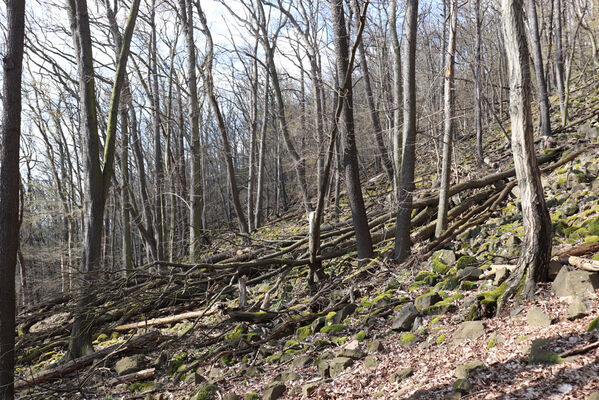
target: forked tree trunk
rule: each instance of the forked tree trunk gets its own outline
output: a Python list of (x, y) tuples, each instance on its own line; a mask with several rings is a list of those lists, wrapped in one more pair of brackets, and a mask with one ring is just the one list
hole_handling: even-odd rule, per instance
[(447, 227), (447, 216), (449, 199), (448, 192), (450, 184), (450, 175), (452, 144), (454, 132), (455, 102), (454, 84), (455, 66), (456, 33), (457, 17), (457, 0), (450, 0), (450, 17), (449, 36), (445, 64), (444, 91), (444, 125), (441, 180), (437, 222), (434, 236), (439, 237)]
[(411, 243), (410, 235), (413, 193), (414, 189), (415, 150), (416, 130), (416, 90), (415, 69), (418, 8), (418, 0), (408, 0), (406, 4), (406, 42), (404, 46), (404, 68), (403, 72), (404, 82), (403, 86), (404, 114), (402, 160), (396, 224), (395, 249), (395, 260), (400, 263), (406, 260), (410, 255)]
[(6, 4), (8, 28), (6, 46), (3, 62), (3, 109), (0, 142), (2, 142), (0, 164), (0, 279), (2, 283), (0, 291), (0, 398), (10, 400), (14, 398), (14, 370), (15, 360), (14, 353), (15, 331), (15, 274), (19, 241), (19, 160), (21, 129), (21, 91), (24, 30), (25, 0), (8, 0)]
[[(510, 118), (512, 126), (512, 148), (517, 180), (520, 188), (524, 230), (524, 239), (517, 269), (507, 282), (508, 287), (499, 304), (498, 311), (515, 295), (527, 299), (534, 296), (537, 282), (546, 281), (548, 274), (547, 265), (551, 257), (552, 228), (548, 211), (545, 201), (534, 147), (533, 124), (530, 101), (530, 71), (528, 66), (529, 54), (524, 28), (522, 0), (502, 0), (502, 16), (510, 79)], [(521, 286), (522, 292), (517, 292)]]

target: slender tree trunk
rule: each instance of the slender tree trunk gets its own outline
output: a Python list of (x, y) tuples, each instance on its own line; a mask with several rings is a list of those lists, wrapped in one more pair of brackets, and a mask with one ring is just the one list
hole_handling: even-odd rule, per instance
[(343, 0), (330, 0), (332, 12), (333, 26), (338, 79), (337, 78), (337, 90), (344, 91), (345, 81), (349, 82), (343, 97), (343, 111), (342, 118), (345, 137), (345, 144), (343, 161), (346, 177), (347, 190), (355, 233), (359, 265), (365, 265), (373, 255), (372, 243), (361, 187), (358, 160), (358, 154), (354, 129), (353, 104), (351, 77), (346, 75), (351, 74), (349, 63), (349, 36), (347, 32), (343, 6)]
[[(524, 230), (524, 239), (517, 269), (507, 282), (508, 289), (501, 299), (498, 311), (516, 294), (527, 300), (534, 296), (537, 282), (546, 281), (548, 276), (547, 265), (551, 257), (552, 227), (545, 201), (534, 147), (533, 124), (530, 102), (531, 89), (530, 84), (529, 55), (522, 12), (522, 0), (502, 0), (503, 27), (510, 74), (510, 118), (512, 126), (512, 148), (517, 179), (520, 188)], [(519, 286), (523, 292), (517, 294)], [(523, 280), (524, 285), (520, 285)]]
[(481, 34), (482, 18), (480, 8), (480, 0), (474, 0), (475, 10), (475, 27), (476, 31), (475, 38), (475, 66), (474, 77), (475, 111), (476, 141), (476, 151), (477, 163), (480, 168), (483, 164), (483, 141), (482, 118), (481, 108), (482, 104), (481, 91), (481, 71), (482, 67), (481, 52)]
[(248, 230), (250, 233), (256, 228), (255, 223), (255, 213), (254, 196), (256, 181), (255, 167), (256, 145), (256, 139), (258, 127), (258, 84), (259, 74), (257, 57), (258, 53), (258, 40), (256, 40), (253, 53), (254, 59), (252, 63), (252, 75), (250, 83), (250, 119), (249, 123), (250, 137), (249, 149), (248, 166), (247, 212)]
[(188, 119), (190, 124), (191, 136), (191, 143), (190, 194), (190, 218), (189, 241), (189, 252), (191, 263), (199, 260), (203, 235), (203, 196), (202, 173), (202, 162), (200, 142), (199, 117), (199, 110), (197, 86), (196, 65), (196, 54), (193, 31), (193, 9), (191, 0), (179, 0), (181, 16), (185, 35), (185, 41), (187, 57), (187, 84), (189, 93), (188, 104)]
[[(369, 112), (371, 122), (379, 154), (381, 158), (384, 169), (390, 182), (393, 182), (393, 164), (389, 156), (384, 142), (382, 128), (378, 112), (376, 109), (375, 100), (370, 78), (370, 74), (366, 54), (365, 47), (363, 41), (359, 41), (358, 47), (360, 62), (360, 66), (364, 80), (364, 84)], [(359, 12), (359, 5), (358, 0), (354, 0), (353, 2), (356, 30), (358, 30), (360, 22), (358, 19), (360, 15)]]
[(539, 31), (536, 4), (535, 0), (526, 0), (526, 7), (529, 23), (529, 32), (531, 39), (532, 52), (535, 69), (535, 73), (537, 84), (537, 88), (539, 108), (539, 115), (541, 126), (541, 135), (547, 138), (551, 136), (550, 113), (544, 70), (543, 61)]
[(19, 166), (21, 127), (21, 91), (24, 30), (25, 0), (8, 0), (6, 4), (7, 38), (3, 64), (3, 109), (0, 136), (1, 147), (0, 170), (0, 279), (2, 283), (0, 291), (0, 398), (10, 400), (14, 399), (14, 375), (15, 355), (14, 351), (15, 335), (15, 311), (16, 307), (15, 288), (15, 274), (19, 241), (19, 185), (20, 181)]
[(264, 106), (264, 114), (260, 134), (258, 156), (258, 168), (255, 211), (254, 215), (255, 217), (254, 227), (257, 228), (261, 226), (263, 217), (263, 200), (264, 178), (266, 147), (266, 136), (269, 118), (269, 99), (270, 95), (269, 82), (269, 74), (267, 73), (265, 77)]
[(565, 81), (565, 76), (562, 49), (562, 4), (561, 0), (554, 0), (554, 10), (553, 14), (554, 22), (555, 63), (555, 81), (560, 103), (560, 115), (564, 116), (565, 110), (565, 91), (564, 87)]
[(395, 200), (399, 200), (399, 188), (400, 184), (402, 143), (401, 130), (402, 121), (401, 120), (402, 113), (400, 107), (402, 102), (401, 97), (402, 89), (401, 68), (401, 51), (399, 39), (397, 33), (397, 0), (390, 0), (390, 15), (389, 20), (392, 46), (393, 52), (393, 97), (393, 131), (392, 135), (393, 143), (393, 163), (395, 175), (392, 181), (394, 190)]
[(449, 198), (448, 193), (450, 182), (451, 155), (453, 138), (455, 110), (455, 96), (454, 89), (456, 35), (457, 15), (457, 0), (450, 0), (450, 21), (448, 45), (445, 60), (444, 95), (444, 129), (443, 142), (442, 165), (440, 192), (437, 222), (435, 234), (438, 238), (447, 227), (447, 217)]
[(211, 34), (208, 28), (206, 19), (199, 2), (195, 2), (196, 6), (198, 10), (201, 27), (200, 28), (206, 39), (206, 45), (207, 49), (204, 60), (204, 65), (202, 69), (205, 87), (207, 87), (207, 94), (215, 116), (223, 144), (225, 160), (227, 168), (227, 174), (233, 203), (238, 220), (241, 233), (249, 233), (248, 224), (241, 205), (234, 164), (233, 163), (232, 151), (227, 130), (214, 90), (214, 85), (212, 73), (213, 57), (213, 43)]
[(415, 69), (418, 9), (418, 0), (408, 0), (406, 6), (405, 21), (406, 27), (406, 42), (404, 46), (404, 69), (403, 73), (404, 79), (403, 92), (404, 105), (403, 148), (401, 174), (398, 203), (399, 203), (396, 224), (395, 251), (395, 260), (400, 263), (406, 260), (410, 255), (411, 245), (410, 235), (413, 192), (415, 188), (414, 183), (416, 129), (416, 88)]

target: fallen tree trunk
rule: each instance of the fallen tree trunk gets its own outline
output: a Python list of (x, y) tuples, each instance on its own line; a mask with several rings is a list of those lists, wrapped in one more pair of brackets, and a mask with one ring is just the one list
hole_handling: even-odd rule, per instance
[(216, 312), (216, 310), (209, 311), (205, 310), (200, 311), (194, 311), (166, 317), (158, 318), (121, 325), (114, 328), (115, 331), (125, 331), (133, 329), (142, 328), (153, 326), (175, 323), (188, 319), (191, 319), (205, 316), (214, 315)]
[(569, 257), (559, 258), (559, 262), (563, 264), (568, 264), (583, 270), (591, 272), (599, 272), (599, 261), (590, 260), (579, 257), (571, 256)]
[(597, 243), (587, 244), (579, 246), (572, 247), (561, 251), (554, 254), (554, 257), (560, 258), (574, 256), (581, 256), (589, 254), (593, 254), (599, 251), (599, 242)]
[(123, 352), (141, 348), (147, 344), (158, 341), (161, 335), (157, 330), (143, 335), (133, 338), (127, 342), (113, 345), (86, 356), (81, 357), (67, 362), (54, 368), (44, 371), (38, 373), (29, 377), (15, 377), (15, 389), (20, 390), (54, 380), (66, 375), (90, 364), (95, 360), (99, 358), (108, 357)]
[(108, 384), (109, 386), (113, 386), (118, 384), (135, 382), (143, 380), (153, 379), (155, 375), (155, 368), (147, 369), (117, 377), (109, 381)]

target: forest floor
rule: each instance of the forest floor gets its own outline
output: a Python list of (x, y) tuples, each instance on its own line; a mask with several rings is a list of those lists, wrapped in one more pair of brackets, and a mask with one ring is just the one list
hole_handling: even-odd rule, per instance
[[(543, 182), (554, 229), (552, 276), (557, 281), (540, 284), (535, 300), (510, 304), (499, 316), (493, 316), (503, 282), (518, 259), (523, 230), (518, 208), (519, 194), (512, 175), (476, 185), (454, 196), (456, 212), (446, 241), (434, 241), (428, 229), (435, 214), (426, 203), (432, 194), (433, 163), (423, 160), (418, 167), (420, 206), (413, 258), (401, 268), (388, 259), (393, 247), (393, 216), (387, 203), (389, 184), (381, 178), (370, 181), (363, 186), (378, 257), (359, 269), (352, 248), (351, 220), (346, 198), (342, 198), (340, 222), (334, 222), (329, 212), (323, 232), (323, 263), (329, 278), (315, 290), (307, 289), (306, 224), (303, 214), (290, 213), (258, 230), (251, 241), (229, 233), (216, 239), (201, 265), (166, 264), (173, 276), (142, 271), (136, 284), (112, 278), (102, 284), (93, 307), (96, 356), (64, 364), (63, 360), (75, 305), (71, 296), (62, 296), (20, 314), (17, 348), (19, 398), (108, 399), (434, 399), (453, 398), (486, 399), (586, 399), (599, 389), (599, 345), (599, 272), (599, 241), (599, 158), (598, 135), (599, 95), (587, 86), (573, 97), (572, 124), (555, 135), (560, 147), (541, 156), (548, 157)], [(490, 162), (482, 170), (472, 166), (459, 177), (462, 183), (510, 170), (511, 156), (506, 138), (498, 131), (487, 139)], [(249, 307), (238, 308), (237, 273), (246, 268)], [(465, 164), (473, 162), (471, 139), (457, 140), (457, 155)]]

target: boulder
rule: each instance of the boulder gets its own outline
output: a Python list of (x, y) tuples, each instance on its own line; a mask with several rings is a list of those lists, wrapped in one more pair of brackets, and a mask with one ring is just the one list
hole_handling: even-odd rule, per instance
[(540, 309), (535, 306), (528, 311), (526, 319), (529, 326), (534, 327), (546, 327), (551, 325), (554, 320)]
[(273, 380), (274, 381), (281, 382), (285, 383), (286, 382), (299, 380), (301, 378), (299, 374), (295, 373), (297, 372), (289, 371), (291, 372), (283, 372), (278, 374)]
[(466, 364), (460, 365), (456, 368), (455, 374), (456, 378), (461, 379), (467, 379), (476, 372), (485, 368), (485, 364), (481, 361), (477, 360), (478, 361), (473, 361)]
[(337, 355), (337, 357), (345, 357), (357, 360), (365, 357), (366, 354), (362, 351), (360, 349), (344, 348)]
[(223, 395), (222, 399), (225, 400), (240, 400), (241, 398), (240, 396), (236, 394), (231, 392), (232, 393), (228, 393), (224, 395)]
[(244, 369), (240, 372), (243, 377), (250, 378), (255, 377), (261, 375), (264, 371), (262, 368), (254, 366), (248, 366), (248, 367)]
[(308, 398), (309, 397), (315, 392), (318, 387), (318, 384), (316, 383), (307, 383), (309, 384), (302, 385), (302, 395), (304, 398)]
[(551, 260), (548, 265), (548, 279), (551, 281), (555, 280), (557, 276), (563, 267), (563, 265), (559, 262), (555, 260)]
[(453, 341), (456, 345), (464, 342), (468, 340), (474, 340), (484, 335), (485, 331), (484, 325), (482, 321), (467, 321), (460, 324), (456, 330), (453, 335)]
[(358, 306), (354, 303), (350, 303), (344, 307), (339, 311), (336, 313), (333, 319), (335, 324), (340, 324), (348, 317), (354, 313)]
[(210, 371), (208, 375), (209, 380), (212, 382), (219, 382), (225, 379), (225, 371), (222, 369), (215, 367), (210, 370)]
[(593, 293), (599, 286), (599, 274), (578, 270), (570, 270), (564, 267), (559, 272), (552, 285), (552, 291), (559, 297), (573, 297), (584, 294), (586, 292)]
[(589, 395), (588, 400), (599, 400), (599, 392), (594, 392)]
[(339, 374), (352, 365), (353, 365), (354, 361), (353, 359), (346, 357), (337, 357), (333, 359), (332, 359), (329, 365), (330, 369), (330, 376), (333, 378)]
[(214, 398), (214, 393), (218, 390), (216, 386), (212, 384), (208, 383), (203, 383), (198, 386), (198, 387), (195, 392), (193, 399), (201, 400), (205, 400)]
[(375, 339), (368, 345), (368, 349), (369, 353), (380, 353), (384, 351), (385, 350), (383, 345), (381, 341), (377, 339)]
[(377, 367), (379, 364), (378, 360), (373, 356), (369, 356), (364, 359), (364, 368), (367, 370), (369, 370)]
[(330, 377), (330, 366), (328, 362), (324, 360), (318, 360), (316, 363), (316, 367), (318, 372), (321, 377), (326, 379), (326, 378)]
[(568, 314), (567, 319), (574, 320), (588, 315), (590, 311), (590, 305), (586, 299), (579, 296), (576, 296), (570, 304), (568, 308)]
[(460, 280), (466, 280), (470, 281), (479, 280), (483, 272), (480, 268), (476, 267), (466, 267), (458, 271), (457, 276)]
[(292, 362), (293, 367), (297, 369), (301, 368), (305, 366), (310, 363), (311, 358), (308, 356), (299, 356), (295, 358), (294, 358)]
[(286, 386), (280, 383), (276, 383), (267, 388), (262, 397), (263, 400), (275, 400), (281, 398), (284, 394), (286, 390)]
[(418, 315), (418, 311), (412, 303), (409, 303), (400, 309), (395, 318), (392, 325), (392, 329), (398, 331), (409, 331), (412, 329), (413, 323), (415, 319)]
[(146, 364), (145, 357), (140, 354), (122, 358), (116, 362), (115, 366), (115, 370), (119, 376), (125, 375), (139, 371), (145, 368)]
[(442, 299), (442, 298), (438, 293), (432, 292), (425, 294), (416, 298), (414, 302), (415, 308), (420, 311), (433, 305), (443, 300)]
[(323, 316), (316, 319), (311, 323), (311, 331), (314, 332), (319, 332), (321, 328), (322, 328), (325, 326), (326, 322), (326, 317)]
[(473, 390), (473, 386), (471, 382), (467, 379), (457, 379), (453, 385), (453, 391), (458, 393), (465, 394), (470, 392)]
[(393, 383), (398, 383), (409, 377), (414, 374), (413, 373), (413, 368), (410, 367), (406, 367), (392, 374), (390, 378), (390, 382)]
[(559, 364), (563, 362), (562, 358), (556, 353), (547, 349), (549, 341), (545, 339), (537, 339), (532, 342), (531, 347), (529, 351), (529, 357), (528, 364)]
[(494, 277), (493, 284), (494, 286), (498, 286), (502, 283), (509, 277), (510, 271), (505, 267), (499, 267), (496, 272)]

